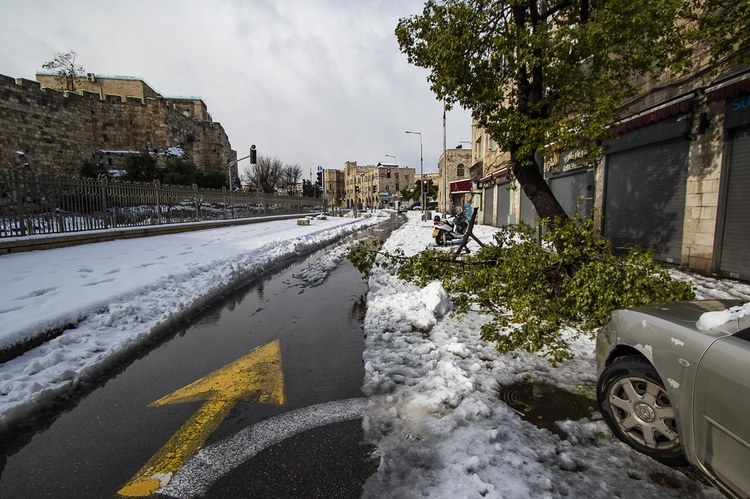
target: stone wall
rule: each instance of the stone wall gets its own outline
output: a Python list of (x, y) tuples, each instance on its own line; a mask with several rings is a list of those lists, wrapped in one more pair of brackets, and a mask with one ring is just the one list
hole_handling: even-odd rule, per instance
[[(101, 151), (147, 151), (161, 154), (168, 148), (181, 145), (190, 160), (203, 169), (220, 167), (236, 159), (236, 151), (232, 150), (227, 136), (220, 123), (196, 119), (168, 99), (156, 98), (122, 97), (118, 95), (105, 95), (103, 100), (98, 93), (86, 91), (79, 94), (44, 88), (37, 82), (0, 75), (0, 169), (28, 163), (35, 172), (45, 174), (77, 174), (83, 161), (95, 161), (103, 156)], [(20, 160), (16, 151), (23, 151), (25, 158)]]

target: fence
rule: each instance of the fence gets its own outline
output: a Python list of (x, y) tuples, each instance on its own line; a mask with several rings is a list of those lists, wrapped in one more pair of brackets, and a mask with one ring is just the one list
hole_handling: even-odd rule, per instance
[(93, 230), (213, 220), (225, 220), (270, 215), (312, 212), (323, 208), (323, 200), (305, 197), (266, 195), (243, 192), (168, 185), (114, 181), (103, 178), (97, 179), (69, 178), (36, 175), (25, 170), (13, 168), (0, 171), (0, 238), (49, 234), (57, 234)]

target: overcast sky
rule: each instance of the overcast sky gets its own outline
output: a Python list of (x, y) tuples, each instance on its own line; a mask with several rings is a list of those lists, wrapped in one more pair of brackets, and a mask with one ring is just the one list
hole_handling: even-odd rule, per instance
[[(409, 65), (399, 48), (394, 32), (398, 19), (422, 12), (423, 0), (135, 0), (111, 2), (88, 0), (0, 0), (0, 74), (34, 80), (43, 63), (52, 59), (55, 52), (75, 51), (86, 72), (140, 77), (164, 96), (199, 96), (205, 101), (214, 121), (221, 123), (239, 157), (248, 156), (250, 145), (255, 143), (260, 154), (277, 157), (287, 164), (299, 163), (306, 176), (317, 167), (343, 169), (344, 161), (356, 161), (361, 165), (391, 162), (420, 169), (420, 136), (403, 133), (407, 130), (422, 132), (425, 172), (437, 171), (437, 162), (443, 150), (442, 106), (429, 89), (426, 70)], [(470, 112), (458, 108), (447, 113), (447, 148), (470, 139)]]

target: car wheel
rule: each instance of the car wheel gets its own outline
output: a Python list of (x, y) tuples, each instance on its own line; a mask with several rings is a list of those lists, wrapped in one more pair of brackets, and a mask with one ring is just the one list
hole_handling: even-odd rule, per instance
[(597, 400), (603, 418), (613, 432), (619, 439), (640, 452), (670, 466), (682, 465), (687, 463), (681, 448), (674, 408), (664, 385), (655, 369), (646, 359), (636, 356), (627, 356), (616, 360), (604, 370), (597, 383)]

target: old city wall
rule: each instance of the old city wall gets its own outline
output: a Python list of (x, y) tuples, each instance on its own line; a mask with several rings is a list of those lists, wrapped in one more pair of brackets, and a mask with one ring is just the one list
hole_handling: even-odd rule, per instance
[[(195, 119), (164, 98), (152, 98), (144, 99), (129, 97), (124, 100), (119, 95), (106, 95), (103, 100), (98, 93), (85, 91), (81, 94), (63, 92), (42, 87), (37, 82), (0, 75), (0, 169), (28, 163), (36, 173), (76, 174), (85, 160), (96, 161), (103, 156), (97, 151), (140, 151), (161, 152), (170, 147), (181, 145), (190, 159), (200, 168), (220, 167), (236, 159), (236, 153), (232, 150), (227, 136), (220, 123)], [(19, 159), (16, 151), (23, 151), (27, 159)]]

